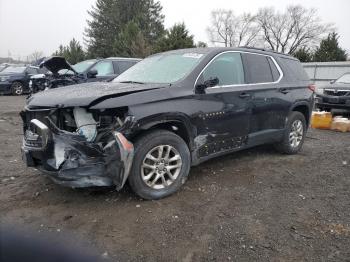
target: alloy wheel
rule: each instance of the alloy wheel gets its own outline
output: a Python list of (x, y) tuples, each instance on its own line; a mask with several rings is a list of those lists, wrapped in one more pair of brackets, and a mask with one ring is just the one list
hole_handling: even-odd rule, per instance
[(291, 147), (295, 148), (299, 146), (303, 138), (304, 131), (303, 124), (301, 120), (296, 120), (292, 123), (291, 127), (291, 131), (289, 136), (289, 140)]
[(21, 83), (16, 82), (16, 84), (15, 82), (12, 86), (13, 91), (15, 95), (22, 95), (23, 93), (23, 87)]
[(182, 161), (181, 156), (177, 150), (173, 146), (169, 145), (159, 145), (150, 150), (145, 156), (141, 166), (141, 176), (144, 183), (153, 189), (163, 189), (173, 184), (179, 175), (181, 170), (182, 165)]

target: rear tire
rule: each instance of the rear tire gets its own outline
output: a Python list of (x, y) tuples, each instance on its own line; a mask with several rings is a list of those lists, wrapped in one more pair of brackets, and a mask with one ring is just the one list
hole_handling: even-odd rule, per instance
[(307, 129), (305, 117), (302, 113), (294, 111), (289, 114), (285, 130), (282, 141), (274, 145), (277, 151), (286, 154), (297, 154), (301, 149), (304, 142)]
[(160, 199), (168, 196), (176, 192), (186, 181), (189, 173), (191, 160), (188, 146), (182, 138), (171, 132), (164, 130), (156, 130), (147, 133), (136, 140), (134, 144), (135, 152), (133, 163), (128, 180), (131, 187), (136, 194), (145, 199), (152, 200)]
[(18, 95), (18, 96), (23, 94), (24, 90), (24, 87), (22, 83), (20, 82), (16, 82), (18, 81), (14, 82), (13, 82), (11, 86), (11, 91), (13, 95)]

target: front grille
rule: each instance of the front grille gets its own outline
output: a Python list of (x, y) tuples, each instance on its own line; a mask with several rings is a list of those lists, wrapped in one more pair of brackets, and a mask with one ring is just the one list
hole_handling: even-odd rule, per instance
[(328, 95), (337, 96), (350, 96), (350, 90), (337, 90), (329, 89), (327, 90), (328, 89), (324, 90), (324, 94)]

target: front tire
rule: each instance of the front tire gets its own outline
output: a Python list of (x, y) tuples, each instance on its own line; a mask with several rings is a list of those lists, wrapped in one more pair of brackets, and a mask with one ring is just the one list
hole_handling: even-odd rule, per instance
[(275, 148), (280, 152), (286, 154), (297, 154), (301, 149), (305, 139), (307, 129), (305, 117), (302, 113), (294, 111), (289, 114), (285, 130), (282, 141), (276, 144), (275, 143)]
[(13, 95), (18, 95), (16, 96), (22, 95), (24, 91), (24, 87), (22, 83), (20, 82), (13, 82), (13, 84), (11, 86), (11, 91)]
[(152, 200), (160, 199), (168, 196), (176, 192), (186, 181), (189, 173), (191, 160), (188, 146), (182, 138), (171, 132), (164, 130), (155, 130), (142, 136), (134, 143), (135, 153), (133, 163), (128, 180), (131, 187), (136, 194), (145, 199)]

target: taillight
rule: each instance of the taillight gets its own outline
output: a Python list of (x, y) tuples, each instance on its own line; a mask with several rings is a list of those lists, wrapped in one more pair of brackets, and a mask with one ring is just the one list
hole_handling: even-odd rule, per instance
[(309, 87), (307, 88), (313, 92), (315, 92), (316, 89), (316, 85), (315, 84), (311, 84), (308, 86)]

